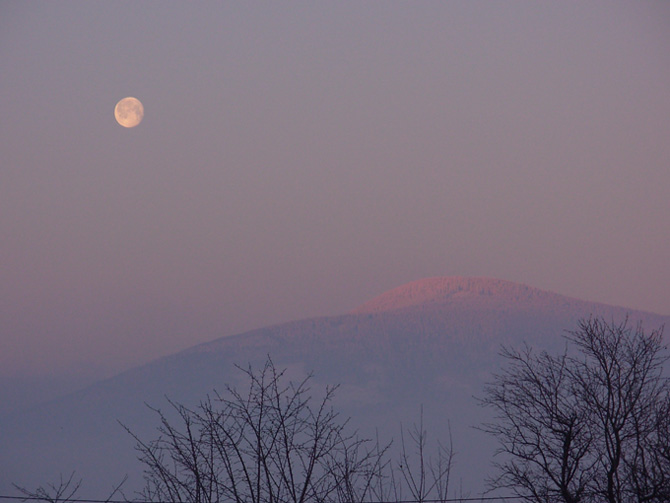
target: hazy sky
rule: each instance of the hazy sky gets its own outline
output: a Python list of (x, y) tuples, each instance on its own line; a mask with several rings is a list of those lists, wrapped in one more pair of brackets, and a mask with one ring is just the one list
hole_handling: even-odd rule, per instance
[[(291, 319), (347, 312), (378, 293), (418, 278), (443, 275), (492, 276), (581, 298), (670, 314), (670, 2), (474, 2), (15, 2), (0, 4), (0, 374), (6, 376), (67, 371), (104, 374), (220, 336)], [(132, 95), (144, 102), (145, 120), (133, 130), (120, 127), (112, 115), (116, 101)]]

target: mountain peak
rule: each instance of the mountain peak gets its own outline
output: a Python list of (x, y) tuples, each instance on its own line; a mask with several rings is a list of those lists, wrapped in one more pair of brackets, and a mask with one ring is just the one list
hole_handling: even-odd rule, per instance
[(508, 281), (483, 277), (434, 277), (414, 281), (388, 291), (365, 303), (353, 311), (354, 314), (376, 313), (399, 310), (414, 307), (423, 307), (440, 306), (448, 303), (467, 300), (471, 301), (475, 298), (505, 300), (516, 302), (544, 297), (560, 297), (559, 295), (532, 288), (528, 286)]

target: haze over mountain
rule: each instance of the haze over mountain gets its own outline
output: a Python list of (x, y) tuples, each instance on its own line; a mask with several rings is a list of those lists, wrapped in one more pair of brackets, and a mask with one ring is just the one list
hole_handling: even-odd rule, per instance
[(559, 351), (566, 345), (562, 335), (584, 317), (601, 316), (608, 320), (621, 320), (628, 315), (633, 323), (640, 321), (648, 331), (670, 322), (670, 317), (578, 300), (511, 282), (493, 279), (452, 277), (424, 279), (390, 290), (344, 315), (298, 320), (212, 341), (134, 369), (73, 394), (3, 418), (0, 427), (0, 490), (7, 493), (10, 481), (29, 486), (56, 480), (59, 473), (75, 471), (85, 479), (84, 496), (100, 497), (126, 473), (130, 474), (128, 489), (136, 488), (142, 480), (131, 439), (117, 423), (117, 419), (146, 439), (154, 438), (157, 418), (144, 404), (165, 408), (165, 395), (176, 401), (193, 405), (215, 389), (222, 390), (225, 383), (242, 387), (246, 382), (234, 364), (260, 366), (268, 356), (293, 379), (300, 379), (313, 372), (313, 390), (317, 390), (328, 384), (341, 384), (335, 403), (344, 416), (351, 416), (353, 425), (370, 436), (377, 429), (384, 439), (397, 434), (399, 425), (417, 421), (421, 405), (430, 439), (446, 438), (450, 424), (457, 453), (454, 481), (461, 481), (465, 491), (480, 492), (484, 476), (489, 473), (494, 444), (474, 427), (486, 417), (473, 398), (500, 365), (500, 345), (518, 346), (526, 342), (536, 348)]

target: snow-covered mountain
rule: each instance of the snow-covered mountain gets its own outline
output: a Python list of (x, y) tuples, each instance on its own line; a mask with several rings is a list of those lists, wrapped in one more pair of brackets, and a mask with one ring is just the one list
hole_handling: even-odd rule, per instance
[(74, 470), (85, 479), (84, 496), (100, 497), (126, 473), (130, 474), (129, 488), (137, 487), (141, 479), (131, 439), (117, 423), (117, 419), (145, 438), (153, 438), (156, 417), (144, 404), (165, 407), (165, 397), (191, 405), (225, 384), (245, 385), (234, 364), (260, 366), (269, 354), (278, 368), (287, 368), (288, 376), (297, 380), (312, 372), (314, 390), (329, 384), (340, 384), (336, 404), (340, 411), (365, 433), (380, 432), (384, 439), (397, 434), (400, 422), (407, 424), (417, 420), (422, 405), (430, 440), (445, 437), (450, 423), (457, 455), (454, 475), (466, 491), (478, 492), (490, 467), (494, 444), (475, 428), (487, 414), (476, 405), (475, 397), (500, 364), (499, 352), (501, 345), (517, 346), (526, 342), (537, 348), (559, 351), (564, 347), (563, 333), (576, 327), (578, 319), (595, 315), (617, 321), (627, 315), (650, 330), (670, 321), (670, 317), (578, 300), (505, 281), (482, 278), (430, 278), (410, 283), (380, 295), (348, 314), (290, 322), (216, 340), (136, 368), (71, 395), (3, 419), (0, 424), (0, 491), (7, 493), (10, 481), (29, 486), (55, 480), (61, 472), (68, 474)]

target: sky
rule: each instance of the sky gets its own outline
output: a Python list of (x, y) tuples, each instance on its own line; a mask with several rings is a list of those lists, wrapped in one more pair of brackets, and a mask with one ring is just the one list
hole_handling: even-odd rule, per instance
[[(444, 2), (2, 2), (0, 16), (0, 377), (8, 379), (65, 375), (98, 378), (217, 337), (294, 319), (345, 313), (382, 292), (422, 277), (487, 275), (589, 300), (670, 315), (670, 1), (617, 2), (455, 1)], [(127, 130), (114, 121), (114, 104), (128, 95), (143, 101), (145, 115), (141, 125)]]

